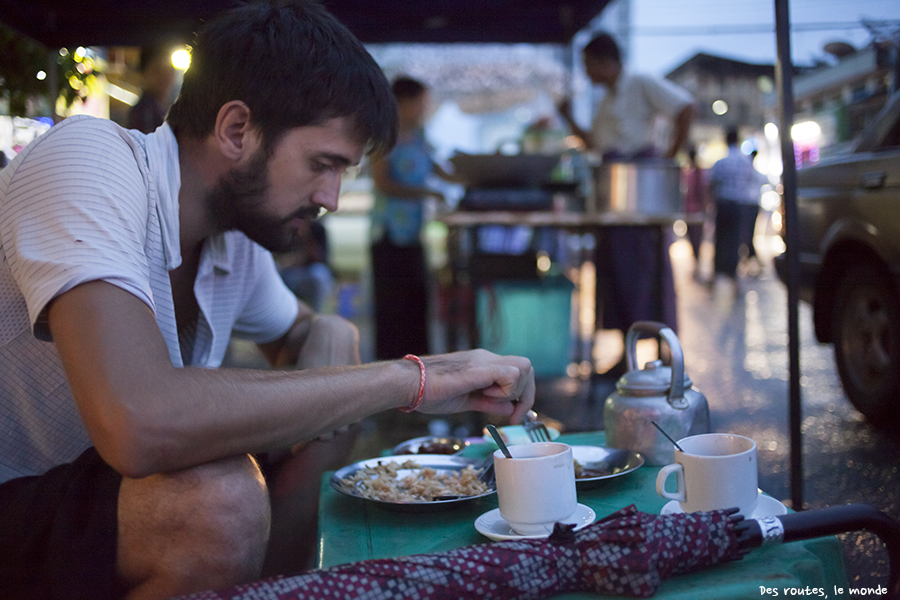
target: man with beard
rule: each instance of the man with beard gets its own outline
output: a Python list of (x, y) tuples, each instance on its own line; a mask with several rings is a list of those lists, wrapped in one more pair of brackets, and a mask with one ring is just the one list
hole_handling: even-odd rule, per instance
[[(534, 380), (529, 360), (476, 351), (359, 365), (357, 331), (341, 318), (315, 315), (282, 284), (269, 251), (289, 246), (296, 219), (336, 210), (342, 172), (369, 152), (379, 156), (393, 145), (397, 116), (389, 85), (362, 45), (316, 3), (286, 0), (244, 4), (209, 23), (193, 45), (193, 61), (167, 123), (148, 136), (105, 120), (73, 116), (25, 148), (0, 175), (0, 588), (5, 598), (160, 598), (257, 579), (264, 571), (282, 571), (283, 557), (298, 550), (283, 545), (309, 521), (292, 499), (307, 486), (318, 486), (316, 466), (328, 443), (311, 441), (379, 411), (396, 408), (435, 414), (477, 409), (519, 421), (534, 402)], [(231, 334), (256, 341), (275, 369), (270, 371), (218, 369)]]

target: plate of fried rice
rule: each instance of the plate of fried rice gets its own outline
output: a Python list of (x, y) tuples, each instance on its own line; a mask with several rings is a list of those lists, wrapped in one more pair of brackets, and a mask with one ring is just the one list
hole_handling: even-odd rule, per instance
[(405, 511), (428, 511), (451, 507), (496, 493), (495, 483), (488, 485), (478, 480), (481, 471), (479, 462), (457, 456), (419, 454), (387, 456), (360, 461), (338, 470), (330, 478), (330, 486), (339, 493), (368, 501), (387, 509)]

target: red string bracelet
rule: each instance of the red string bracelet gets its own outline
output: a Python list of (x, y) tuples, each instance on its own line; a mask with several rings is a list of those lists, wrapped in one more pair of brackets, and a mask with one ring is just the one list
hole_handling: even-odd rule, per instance
[(403, 412), (413, 412), (419, 407), (423, 399), (426, 381), (426, 368), (422, 360), (418, 356), (411, 354), (407, 354), (403, 358), (417, 363), (420, 370), (420, 383), (417, 398), (409, 407), (400, 407), (399, 410)]

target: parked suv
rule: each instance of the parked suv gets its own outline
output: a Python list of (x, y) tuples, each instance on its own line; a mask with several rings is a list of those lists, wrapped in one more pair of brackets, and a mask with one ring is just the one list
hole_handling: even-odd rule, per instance
[[(875, 425), (896, 426), (900, 423), (900, 92), (895, 92), (875, 120), (848, 149), (798, 170), (798, 226), (801, 297), (813, 305), (815, 334), (820, 342), (833, 343), (836, 362), (844, 390), (852, 403)], [(779, 260), (779, 274), (785, 278), (784, 262)]]

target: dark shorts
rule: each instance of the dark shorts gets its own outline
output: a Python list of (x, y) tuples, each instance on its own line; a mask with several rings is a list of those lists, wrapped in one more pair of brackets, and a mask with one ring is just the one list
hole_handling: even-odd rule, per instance
[(121, 476), (104, 462), (92, 447), (71, 463), (58, 466), (41, 476), (16, 478), (0, 485), (0, 596), (7, 600), (103, 600), (123, 597), (124, 590), (116, 571), (117, 523), (117, 503)]

